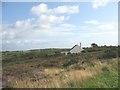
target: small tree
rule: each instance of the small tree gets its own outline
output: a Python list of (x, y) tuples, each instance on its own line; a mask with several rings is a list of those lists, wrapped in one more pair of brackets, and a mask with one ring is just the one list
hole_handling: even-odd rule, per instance
[(91, 46), (93, 48), (95, 48), (99, 46), (95, 43), (92, 43)]

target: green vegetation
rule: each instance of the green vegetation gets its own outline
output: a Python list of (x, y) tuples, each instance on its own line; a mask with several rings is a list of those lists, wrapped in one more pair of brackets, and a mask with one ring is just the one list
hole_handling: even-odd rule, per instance
[(88, 88), (94, 88), (92, 87), (96, 88), (94, 87), (98, 88), (102, 88), (100, 87), (105, 88), (110, 88), (108, 87), (114, 88), (118, 87), (117, 82), (118, 84), (118, 78), (117, 77), (119, 76), (114, 73), (107, 72), (103, 74), (101, 74), (99, 75), (94, 78), (91, 78), (90, 81), (85, 82), (87, 83), (79, 84), (81, 85), (77, 87), (83, 88), (87, 87)]
[(118, 47), (114, 46), (99, 46), (96, 44), (91, 45), (94, 47), (90, 48), (84, 48), (84, 49), (81, 53), (75, 54), (70, 54), (66, 55), (60, 52), (64, 51), (68, 51), (71, 49), (43, 49), (37, 50), (19, 51), (15, 51), (11, 52), (7, 51), (6, 52), (2, 52), (3, 72), (3, 87), (11, 87), (15, 88), (15, 87), (19, 88), (22, 87), (27, 88), (32, 87), (41, 88), (41, 87), (45, 88), (50, 87), (48, 88), (54, 87), (58, 88), (63, 87), (71, 87), (88, 88), (86, 87), (92, 88), (96, 87), (100, 88), (101, 87), (110, 88), (117, 87), (118, 81), (117, 82), (118, 76), (118, 60), (116, 59), (118, 55), (119, 50), (120, 51)]
[(117, 61), (115, 60), (111, 60), (113, 61), (112, 64), (114, 66), (110, 67), (106, 67), (106, 66), (102, 68), (102, 72), (103, 71), (101, 74), (94, 76), (96, 77), (91, 78), (88, 80), (82, 83), (78, 83), (75, 87), (84, 88), (94, 88), (92, 87), (97, 88), (102, 88), (100, 87), (105, 88), (110, 88), (108, 87), (114, 88), (118, 87), (118, 70)]

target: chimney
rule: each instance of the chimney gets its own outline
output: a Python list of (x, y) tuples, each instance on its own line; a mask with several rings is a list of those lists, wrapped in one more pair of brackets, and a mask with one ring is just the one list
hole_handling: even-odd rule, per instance
[(81, 47), (81, 41), (80, 43), (80, 49)]

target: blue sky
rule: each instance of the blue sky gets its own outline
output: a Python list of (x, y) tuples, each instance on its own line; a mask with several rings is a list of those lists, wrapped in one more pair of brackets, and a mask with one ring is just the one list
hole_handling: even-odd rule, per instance
[[(59, 3), (55, 2), (57, 3), (52, 2), (46, 3), (45, 1), (45, 4), (47, 4), (49, 8), (54, 8), (58, 6), (67, 5), (80, 5), (80, 12), (77, 14), (71, 15), (75, 18), (70, 18), (70, 20), (74, 20), (70, 22), (76, 23), (75, 22), (75, 20), (79, 18), (81, 20), (76, 22), (80, 23), (82, 21), (87, 20), (92, 18), (96, 18), (95, 19), (103, 21), (104, 19), (104, 21), (108, 21), (108, 22), (112, 20), (117, 20), (117, 12), (118, 6), (117, 8), (117, 3), (113, 2), (111, 2), (105, 6), (104, 7), (100, 7), (100, 8), (96, 10), (97, 9), (93, 9), (92, 5), (91, 7), (91, 2), (81, 2), (77, 3), (79, 2), (74, 3), (62, 2), (61, 3), (57, 2)], [(33, 18), (34, 16), (30, 11), (31, 7), (35, 6), (40, 4), (42, 2), (9, 2), (11, 3), (7, 2), (2, 4), (3, 8), (3, 21), (5, 21), (9, 23), (15, 23), (17, 19), (18, 20), (23, 20), (29, 18)]]
[(92, 1), (94, 2), (74, 2), (76, 3), (70, 2), (39, 2), (3, 2), (2, 5), (2, 16), (3, 28), (2, 35), (0, 35), (4, 38), (2, 40), (3, 50), (26, 50), (30, 49), (49, 48), (71, 48), (73, 45), (78, 44), (81, 42), (83, 47), (90, 46), (90, 44), (94, 42), (98, 44), (99, 45), (117, 45), (118, 41), (118, 30), (117, 26), (118, 14), (118, 6), (117, 2), (107, 2), (110, 0), (105, 0), (101, 2), (97, 0)]

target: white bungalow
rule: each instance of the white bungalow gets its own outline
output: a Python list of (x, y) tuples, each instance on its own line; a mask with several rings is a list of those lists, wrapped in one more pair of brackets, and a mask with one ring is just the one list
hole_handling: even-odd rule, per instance
[(75, 53), (79, 53), (83, 50), (81, 46), (81, 42), (79, 47), (79, 45), (77, 45), (73, 46), (69, 52), (64, 51), (66, 52), (60, 52), (63, 53), (66, 55), (69, 53), (72, 53), (70, 54)]
[(78, 45), (73, 46), (70, 51), (70, 53), (80, 53), (82, 51), (81, 44), (80, 42), (80, 46)]

